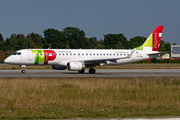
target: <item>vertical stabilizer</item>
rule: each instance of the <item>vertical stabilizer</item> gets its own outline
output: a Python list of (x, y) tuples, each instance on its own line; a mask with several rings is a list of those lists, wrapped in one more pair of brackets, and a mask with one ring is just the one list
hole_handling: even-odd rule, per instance
[(162, 37), (163, 26), (157, 26), (155, 29), (150, 35), (147, 39), (142, 46), (137, 47), (136, 50), (142, 50), (145, 48), (143, 47), (148, 47), (149, 49), (149, 46), (152, 50), (153, 51), (158, 51), (160, 45), (161, 35)]

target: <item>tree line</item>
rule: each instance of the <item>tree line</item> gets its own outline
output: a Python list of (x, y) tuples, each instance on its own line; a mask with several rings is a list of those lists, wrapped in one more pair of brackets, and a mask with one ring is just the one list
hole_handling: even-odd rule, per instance
[[(12, 34), (8, 39), (7, 37), (4, 41), (2, 34), (0, 32), (0, 51), (16, 51), (22, 49), (41, 49), (41, 48), (45, 49), (49, 48), (54, 49), (105, 49), (131, 49), (137, 47), (141, 45), (145, 42), (146, 38), (142, 36), (138, 36), (131, 38), (128, 41), (127, 38), (122, 33), (116, 34), (106, 34), (104, 35), (104, 39), (99, 40), (98, 41), (96, 37), (86, 38), (85, 36), (85, 32), (75, 27), (66, 27), (61, 31), (54, 29), (48, 29), (44, 31), (43, 30), (44, 36), (44, 37), (36, 33), (31, 33), (25, 36), (26, 35), (20, 34)], [(161, 40), (160, 49), (158, 50), (163, 51), (170, 51), (171, 49), (171, 45), (168, 41), (167, 43), (163, 40)]]

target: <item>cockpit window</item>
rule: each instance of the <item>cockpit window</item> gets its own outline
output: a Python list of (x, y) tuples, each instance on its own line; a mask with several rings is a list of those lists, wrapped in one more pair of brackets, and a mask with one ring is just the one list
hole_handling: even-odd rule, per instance
[(11, 55), (16, 55), (18, 53), (16, 52)]
[(11, 55), (21, 55), (21, 52), (16, 52)]
[(19, 53), (18, 51), (17, 55), (21, 55), (20, 51)]

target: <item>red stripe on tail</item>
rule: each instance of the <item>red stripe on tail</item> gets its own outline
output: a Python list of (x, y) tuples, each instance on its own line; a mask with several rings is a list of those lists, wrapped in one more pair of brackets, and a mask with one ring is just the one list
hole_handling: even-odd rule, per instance
[(163, 28), (163, 26), (157, 26), (153, 32), (152, 36), (153, 34), (153, 49), (151, 50), (155, 51), (158, 51), (159, 47), (162, 34)]

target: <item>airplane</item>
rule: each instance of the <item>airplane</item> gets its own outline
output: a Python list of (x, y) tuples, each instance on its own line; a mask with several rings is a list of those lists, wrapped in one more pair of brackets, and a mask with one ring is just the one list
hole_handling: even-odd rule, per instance
[(159, 52), (158, 50), (160, 45), (161, 35), (162, 37), (163, 26), (157, 26), (144, 43), (140, 46), (133, 49), (24, 49), (16, 51), (16, 52), (5, 59), (4, 62), (5, 63), (16, 65), (20, 65), (21, 68), (22, 66), (22, 73), (26, 73), (25, 69), (26, 65), (52, 65), (52, 69), (57, 70), (65, 70), (66, 68), (70, 71), (78, 71), (79, 73), (83, 73), (85, 72), (85, 68), (90, 68), (89, 73), (93, 74), (97, 71), (93, 68), (98, 66), (113, 65), (119, 65), (138, 62), (144, 60), (157, 57), (162, 55), (166, 53), (164, 52)]

